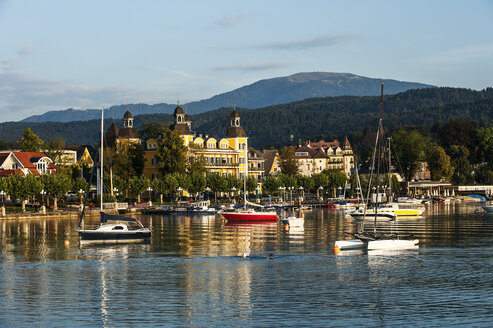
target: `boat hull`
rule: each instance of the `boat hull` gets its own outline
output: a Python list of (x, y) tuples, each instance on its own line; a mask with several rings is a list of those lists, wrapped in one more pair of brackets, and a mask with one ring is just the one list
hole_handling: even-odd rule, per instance
[(246, 212), (223, 212), (222, 215), (228, 222), (235, 222), (239, 221), (243, 222), (252, 221), (277, 221), (278, 217), (276, 212), (252, 212), (254, 213)]
[(481, 207), (487, 212), (488, 213), (489, 213), (493, 214), (493, 205), (485, 205)]
[[(375, 214), (367, 211), (366, 216), (364, 213), (360, 212), (350, 212), (349, 215), (356, 219), (375, 220)], [(377, 221), (387, 221), (394, 220), (396, 219), (396, 215), (392, 213), (388, 212), (389, 213), (383, 213), (379, 212), (376, 217)]]
[(118, 232), (90, 230), (80, 230), (79, 233), (80, 241), (82, 244), (95, 243), (126, 243), (141, 242), (146, 239), (151, 237), (151, 231), (128, 231)]
[(383, 240), (378, 240), (368, 241), (367, 244), (367, 249), (369, 250), (398, 249), (402, 249), (415, 248), (417, 244), (418, 246), (419, 240), (415, 239), (408, 240), (406, 239), (381, 239)]

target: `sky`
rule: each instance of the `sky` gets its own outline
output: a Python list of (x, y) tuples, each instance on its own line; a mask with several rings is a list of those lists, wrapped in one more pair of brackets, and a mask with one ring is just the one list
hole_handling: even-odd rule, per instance
[(15, 121), (51, 110), (99, 108), (128, 103), (184, 103), (208, 98), (265, 79), (312, 71), (351, 73), (368, 77), (425, 83), (439, 86), (462, 87), (478, 90), (493, 86), (493, 0), (458, 1), (454, 0), (346, 1), (313, 0), (227, 1), (154, 1), (150, 0), (132, 1), (0, 0), (0, 122)]

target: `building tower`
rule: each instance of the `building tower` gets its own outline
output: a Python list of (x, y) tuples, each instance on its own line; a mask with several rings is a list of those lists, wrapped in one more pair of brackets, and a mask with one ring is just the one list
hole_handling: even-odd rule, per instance
[(248, 177), (248, 138), (244, 130), (240, 124), (240, 116), (236, 109), (234, 108), (230, 116), (230, 126), (227, 132), (227, 137), (229, 141), (229, 146), (236, 151), (239, 152), (238, 172), (240, 177), (242, 177), (246, 174)]

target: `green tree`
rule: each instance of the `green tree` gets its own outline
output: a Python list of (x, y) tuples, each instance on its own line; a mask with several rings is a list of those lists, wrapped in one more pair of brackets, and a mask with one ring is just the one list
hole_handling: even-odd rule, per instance
[(271, 195), (277, 192), (280, 185), (280, 181), (277, 177), (273, 176), (266, 176), (263, 180), (262, 185), (263, 193), (269, 194)]
[(141, 144), (135, 143), (118, 143), (110, 154), (112, 165), (112, 169), (115, 175), (116, 175), (122, 179), (124, 191), (128, 191), (130, 180), (132, 177), (142, 175), (145, 161), (144, 156), (144, 150)]
[(297, 180), (297, 184), (298, 186), (302, 186), (304, 192), (308, 192), (313, 191), (315, 186), (313, 178), (311, 177), (299, 175), (296, 176)]
[(169, 192), (175, 194), (177, 193), (177, 189), (180, 187), (179, 184), (178, 180), (176, 179), (175, 175), (171, 174), (167, 174), (169, 175), (165, 175), (163, 179), (165, 185), (165, 189)]
[(141, 199), (141, 195), (150, 185), (150, 181), (144, 176), (135, 176), (129, 179), (129, 191), (137, 196), (137, 203), (140, 203)]
[(246, 184), (247, 192), (250, 193), (251, 193), (255, 192), (258, 184), (256, 179), (250, 176), (247, 179)]
[(320, 174), (316, 174), (312, 175), (314, 186), (316, 190), (317, 198), (317, 200), (320, 196), (320, 187), (324, 188), (325, 187), (328, 185), (328, 177), (326, 174), (318, 173)]
[(72, 190), (79, 195), (80, 199), (80, 203), (82, 203), (82, 197), (86, 194), (88, 185), (88, 183), (85, 179), (81, 178), (76, 178), (72, 183)]
[(190, 173), (194, 173), (205, 174), (207, 171), (205, 158), (200, 152), (201, 148), (195, 145), (191, 145), (193, 146), (188, 147), (188, 154), (186, 160), (186, 171)]
[(339, 187), (344, 188), (346, 183), (347, 178), (345, 174), (339, 171), (332, 171), (328, 170), (330, 171), (325, 171), (321, 172), (327, 176), (327, 184), (326, 186), (328, 190), (332, 190), (332, 195), (334, 196), (336, 195), (336, 191)]
[(141, 125), (141, 130), (139, 130), (139, 134), (141, 137), (141, 139), (146, 141), (152, 138), (156, 138), (160, 135), (163, 135), (165, 131), (169, 126), (170, 125), (166, 122), (156, 122), (152, 121), (154, 122), (143, 122)]
[(187, 147), (185, 146), (182, 138), (178, 132), (167, 129), (163, 135), (163, 139), (160, 140), (158, 144), (157, 156), (158, 162), (158, 168), (161, 174), (163, 175), (180, 172), (185, 172), (186, 167)]
[(297, 174), (298, 174), (299, 170), (298, 162), (295, 157), (295, 151), (294, 147), (286, 146), (281, 149), (280, 154), (280, 164), (281, 172), (286, 175), (293, 176)]
[(450, 181), (454, 171), (454, 169), (451, 165), (450, 161), (450, 157), (446, 154), (444, 149), (437, 145), (433, 145), (427, 152), (427, 159), (426, 157), (431, 174), (431, 179), (437, 181), (443, 180)]
[(476, 137), (478, 145), (482, 160), (482, 162), (487, 162), (490, 168), (493, 168), (493, 127), (489, 128), (482, 127), (476, 131)]
[(206, 175), (207, 187), (208, 187), (214, 192), (215, 202), (217, 202), (217, 193), (220, 192), (226, 192), (228, 187), (228, 182), (226, 177), (217, 173), (210, 173)]
[(195, 201), (198, 194), (199, 193), (204, 191), (206, 187), (206, 178), (204, 174), (196, 172), (192, 172), (189, 174), (191, 183), (188, 189), (190, 193), (194, 195)]
[(404, 171), (404, 174), (407, 181), (410, 181), (415, 174), (419, 166), (419, 161), (425, 160), (425, 151), (427, 146), (428, 140), (417, 131), (407, 131), (403, 129), (399, 129), (392, 133), (393, 146), (393, 150), (396, 155), (401, 166)]
[(155, 192), (157, 192), (160, 196), (160, 204), (164, 203), (163, 202), (163, 195), (167, 193), (169, 191), (167, 187), (168, 187), (163, 179), (158, 178), (153, 180), (152, 179), (151, 186)]
[(479, 166), (479, 167), (475, 172), (475, 178), (476, 182), (480, 184), (491, 185), (493, 184), (493, 170), (490, 169), (488, 165), (484, 164)]
[(72, 185), (72, 181), (69, 175), (59, 174), (54, 175), (48, 174), (50, 175), (44, 175), (40, 178), (44, 186), (44, 190), (46, 191), (47, 195), (53, 198), (53, 209), (58, 211), (58, 199), (64, 196), (71, 189)]
[(458, 185), (464, 185), (472, 182), (472, 174), (471, 176), (472, 169), (471, 165), (468, 159), (469, 157), (469, 150), (464, 146), (460, 145), (452, 145), (449, 152), (451, 159), (451, 164), (454, 169), (454, 173), (452, 179), (453, 184)]
[(32, 132), (30, 128), (26, 128), (23, 132), (23, 136), (19, 141), (22, 151), (27, 152), (39, 152), (43, 144), (43, 142), (37, 135)]

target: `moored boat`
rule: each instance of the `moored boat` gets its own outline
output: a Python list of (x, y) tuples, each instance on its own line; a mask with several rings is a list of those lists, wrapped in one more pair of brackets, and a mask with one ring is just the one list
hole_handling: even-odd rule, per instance
[(273, 211), (257, 211), (253, 209), (249, 208), (236, 209), (232, 211), (225, 210), (220, 213), (228, 222), (235, 221), (277, 221), (278, 219), (277, 212)]
[[(151, 237), (151, 231), (145, 227), (137, 219), (115, 215), (109, 215), (101, 212), (101, 222), (99, 226), (94, 229), (79, 229), (78, 232), (81, 244), (106, 243), (125, 243), (142, 242), (146, 239)], [(108, 223), (108, 221), (113, 221), (116, 223)]]

